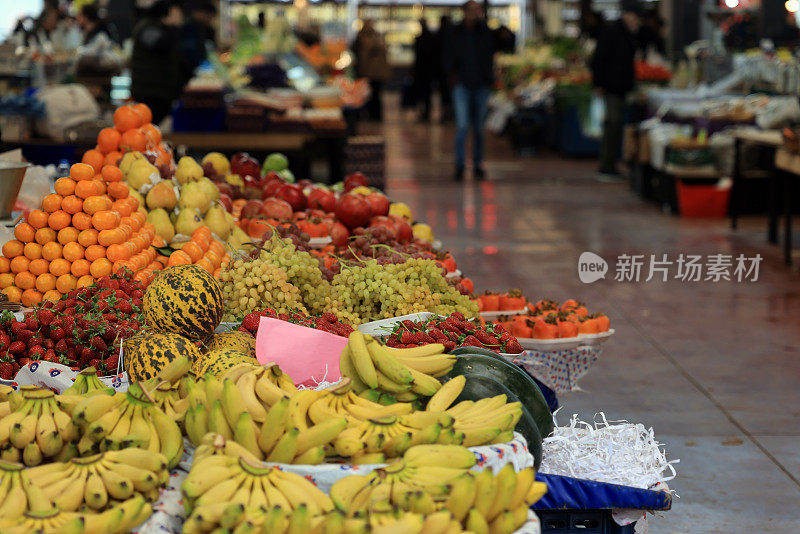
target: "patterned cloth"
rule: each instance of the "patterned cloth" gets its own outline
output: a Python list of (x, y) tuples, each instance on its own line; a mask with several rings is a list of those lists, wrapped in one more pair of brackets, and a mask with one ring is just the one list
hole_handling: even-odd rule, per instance
[(528, 350), (519, 355), (506, 357), (513, 363), (522, 367), (529, 373), (557, 393), (579, 390), (578, 380), (586, 374), (592, 365), (599, 357), (602, 352), (601, 346), (581, 346), (573, 349), (554, 351), (544, 351)]
[[(79, 370), (61, 364), (44, 361), (36, 361), (30, 363), (19, 370), (12, 381), (0, 380), (0, 383), (12, 386), (15, 390), (20, 386), (31, 385), (50, 389), (56, 393), (60, 393), (71, 386), (78, 374)], [(100, 377), (101, 382), (121, 392), (127, 391), (128, 383), (127, 373), (123, 372), (112, 376)]]

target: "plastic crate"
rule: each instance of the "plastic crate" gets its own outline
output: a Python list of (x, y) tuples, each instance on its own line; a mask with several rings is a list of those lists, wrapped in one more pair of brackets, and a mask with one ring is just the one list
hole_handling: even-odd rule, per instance
[(580, 119), (578, 110), (575, 108), (571, 108), (564, 111), (559, 115), (558, 130), (558, 150), (565, 155), (575, 157), (593, 157), (599, 154), (600, 143), (598, 139), (590, 138), (584, 134)]
[(709, 218), (718, 219), (727, 217), (730, 195), (730, 188), (720, 188), (715, 185), (703, 185), (687, 184), (680, 180), (676, 180), (676, 186), (679, 212), (682, 217), (691, 218)]
[(635, 523), (624, 526), (620, 526), (614, 522), (610, 508), (599, 510), (535, 510), (541, 522), (541, 533), (566, 534), (634, 534)]

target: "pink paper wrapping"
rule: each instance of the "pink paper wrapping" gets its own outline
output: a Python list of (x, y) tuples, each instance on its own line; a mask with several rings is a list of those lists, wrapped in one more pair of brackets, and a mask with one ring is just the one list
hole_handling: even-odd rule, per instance
[(274, 362), (291, 377), (295, 384), (311, 387), (322, 381), (335, 382), (341, 378), (339, 367), (340, 354), (348, 342), (346, 338), (322, 331), (268, 317), (261, 317), (256, 338), (256, 356), (259, 362), (263, 364)]

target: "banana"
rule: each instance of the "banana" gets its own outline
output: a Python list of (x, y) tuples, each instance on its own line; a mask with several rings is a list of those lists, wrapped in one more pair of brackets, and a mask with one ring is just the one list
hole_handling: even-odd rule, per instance
[(513, 518), (513, 531), (517, 530), (523, 525), (524, 525), (528, 518), (529, 508), (525, 503), (514, 508), (509, 511)]
[(254, 386), (254, 391), (257, 397), (267, 405), (271, 406), (287, 395), (287, 394), (269, 379), (268, 373), (265, 372), (259, 377)]
[(242, 487), (237, 491), (226, 506), (220, 519), (220, 527), (223, 529), (232, 529), (243, 519), (245, 511), (244, 505), (237, 501), (243, 497), (239, 495), (250, 490), (246, 486), (253, 482), (246, 480)]
[(244, 374), (260, 367), (249, 363), (240, 363), (227, 370), (222, 376), (221, 379), (224, 383), (225, 380), (230, 380), (235, 383), (237, 382), (240, 377)]
[(337, 454), (343, 457), (351, 457), (357, 454), (365, 448), (366, 446), (365, 442), (355, 437), (349, 436), (340, 436), (334, 441), (334, 447)]
[(361, 379), (356, 370), (351, 358), (349, 346), (345, 346), (340, 356), (339, 365), (340, 363), (340, 372), (342, 377), (349, 378), (352, 389), (357, 392), (359, 392), (370, 389)]
[(40, 465), (44, 460), (42, 452), (36, 442), (29, 442), (24, 448), (22, 454), (22, 460), (25, 465), (29, 467)]
[(357, 465), (363, 465), (380, 464), (385, 463), (386, 459), (385, 455), (381, 452), (361, 452), (352, 456), (350, 460), (352, 464)]
[(312, 448), (327, 444), (333, 440), (347, 425), (347, 420), (344, 418), (333, 418), (321, 423), (313, 426), (301, 431), (298, 435), (297, 440), (297, 455), (301, 455)]
[(535, 470), (531, 468), (526, 468), (516, 473), (516, 483), (514, 491), (507, 508), (512, 510), (521, 505), (524, 504), (525, 498), (529, 490), (535, 479)]
[(533, 482), (525, 497), (525, 503), (530, 506), (539, 500), (547, 491), (547, 486), (544, 482)]
[(208, 432), (208, 414), (205, 406), (199, 405), (188, 409), (184, 423), (186, 433), (192, 443), (196, 446), (200, 444), (203, 436), (205, 436)]
[(224, 413), (222, 403), (220, 400), (215, 400), (212, 405), (208, 415), (208, 430), (211, 432), (222, 435), (227, 440), (233, 439), (233, 433), (228, 423)]
[(427, 374), (418, 371), (410, 367), (410, 372), (413, 378), (413, 385), (411, 389), (412, 392), (428, 397), (434, 395), (441, 387), (439, 380)]
[(65, 443), (75, 440), (78, 436), (78, 432), (69, 414), (61, 410), (54, 400), (55, 407), (53, 411), (54, 412), (53, 417), (57, 432)]
[(410, 511), (425, 515), (432, 514), (436, 509), (436, 505), (430, 493), (426, 491), (419, 491), (419, 490), (412, 493), (409, 499)]
[(109, 442), (119, 444), (127, 438), (130, 434), (131, 425), (136, 406), (130, 403), (126, 403), (122, 413), (122, 415), (107, 435), (106, 438)]
[(255, 387), (257, 376), (257, 372), (251, 372), (243, 375), (236, 385), (241, 395), (245, 408), (256, 422), (261, 423), (265, 421), (267, 413), (265, 409), (257, 397), (255, 391)]
[(270, 453), (283, 434), (289, 417), (289, 398), (284, 396), (274, 403), (269, 410), (258, 436), (258, 442), (260, 449), (266, 454)]
[(268, 504), (266, 493), (263, 488), (263, 485), (260, 479), (263, 477), (254, 477), (253, 482), (247, 504), (247, 508), (267, 508)]
[(66, 485), (61, 492), (52, 498), (52, 503), (61, 510), (70, 511), (78, 510), (84, 503), (85, 491), (85, 487), (89, 470), (87, 469), (78, 467), (76, 477), (71, 479), (73, 483)]
[(300, 430), (306, 430), (308, 427), (308, 411), (310, 406), (321, 397), (329, 393), (325, 391), (304, 390), (299, 392), (290, 398), (289, 409), (290, 416), (289, 423)]
[(204, 387), (208, 404), (211, 405), (216, 401), (220, 400), (221, 402), (223, 385), (219, 379), (207, 372), (204, 376)]
[(171, 384), (175, 384), (180, 379), (189, 372), (191, 365), (189, 359), (185, 356), (178, 356), (161, 369), (157, 376), (157, 379), (160, 383), (165, 381)]
[(273, 366), (270, 370), (273, 374), (277, 376), (277, 386), (290, 396), (292, 396), (299, 392), (296, 386), (291, 379), (286, 373), (281, 372), (277, 366)]
[(286, 481), (300, 488), (307, 501), (310, 500), (314, 502), (315, 506), (325, 513), (332, 511), (334, 507), (330, 498), (315, 485), (305, 478), (296, 474), (283, 472), (277, 469), (272, 469), (270, 476), (274, 475), (274, 479)]
[(0, 506), (0, 518), (7, 519), (15, 519), (21, 516), (27, 508), (27, 496), (22, 486), (19, 473), (13, 473), (4, 475), (12, 477), (11, 486), (9, 490), (5, 501)]
[(453, 426), (454, 418), (445, 412), (423, 411), (416, 411), (400, 417), (399, 420), (403, 424), (413, 428), (423, 428), (432, 424), (439, 423), (445, 428)]
[(18, 449), (23, 449), (35, 439), (36, 427), (39, 414), (41, 411), (41, 403), (35, 401), (30, 410), (20, 422), (14, 424), (11, 428), (9, 438), (12, 445)]
[(443, 376), (451, 370), (455, 363), (457, 357), (447, 354), (438, 354), (436, 355), (413, 358), (409, 358), (396, 355), (399, 362), (409, 368), (436, 377)]
[(458, 375), (444, 384), (429, 400), (427, 405), (426, 410), (431, 411), (442, 411), (447, 410), (461, 393), (466, 383), (466, 377), (463, 375)]
[(63, 440), (57, 430), (54, 417), (54, 409), (57, 410), (53, 398), (43, 401), (42, 414), (37, 422), (36, 429), (36, 441), (44, 456), (49, 457), (56, 456), (63, 446)]
[(190, 473), (181, 485), (181, 490), (186, 497), (190, 499), (197, 499), (212, 488), (236, 476), (236, 469), (232, 466), (202, 466), (202, 475), (198, 466), (193, 465)]
[(76, 422), (89, 423), (97, 420), (104, 414), (117, 407), (125, 398), (125, 394), (116, 394), (112, 395), (104, 395), (92, 396), (85, 399), (76, 406), (72, 416)]
[(516, 485), (516, 473), (513, 465), (509, 463), (504, 466), (495, 477), (495, 495), (491, 505), (485, 517), (490, 523), (504, 511), (509, 510), (509, 506), (515, 493)]
[(101, 513), (86, 513), (82, 515), (84, 523), (84, 530), (85, 534), (97, 534), (118, 532), (124, 518), (124, 511), (120, 508), (116, 507), (112, 507)]
[(241, 394), (237, 388), (235, 382), (229, 378), (223, 381), (222, 399), (221, 403), (225, 418), (230, 428), (235, 427), (240, 413), (247, 411)]
[(0, 420), (0, 443), (7, 442), (10, 436), (12, 428), (23, 421), (25, 419), (33, 405), (33, 401), (26, 400), (19, 408)]
[[(496, 487), (495, 478), (490, 469), (478, 473), (475, 477), (476, 486), (475, 489), (475, 499), (473, 503), (474, 510), (478, 512), (484, 520), (484, 523), (489, 510), (493, 503)], [(471, 529), (468, 518), (467, 527)], [(469, 514), (471, 518), (472, 510)]]
[(95, 472), (93, 472), (88, 475), (84, 489), (84, 500), (87, 506), (94, 510), (102, 510), (108, 501), (108, 494), (102, 478)]
[(401, 384), (393, 381), (379, 370), (376, 369), (376, 376), (378, 384), (378, 388), (383, 391), (391, 393), (402, 393), (411, 391), (413, 385), (413, 381), (410, 383), (403, 383)]
[(296, 454), (297, 448), (297, 440), (300, 431), (296, 426), (287, 431), (278, 441), (266, 459), (267, 462), (282, 463), (290, 463)]
[(101, 465), (97, 465), (95, 468), (102, 480), (110, 497), (119, 500), (125, 500), (133, 496), (134, 488), (132, 481), (126, 477), (114, 471), (107, 469)]
[(145, 412), (145, 406), (136, 404), (133, 408), (131, 415), (131, 423), (128, 432), (128, 434), (122, 444), (134, 447), (146, 448), (151, 439), (151, 427)]
[(514, 532), (515, 528), (514, 523), (514, 515), (510, 512), (503, 512), (496, 517), (496, 518), (489, 522), (489, 534), (510, 534)]
[(289, 518), (285, 511), (276, 505), (270, 509), (267, 513), (261, 528), (261, 533), (283, 533), (288, 526)]
[(297, 454), (292, 461), (293, 464), (302, 465), (319, 465), (325, 460), (326, 454), (325, 446), (318, 446), (312, 448), (301, 454)]
[(194, 505), (201, 506), (218, 502), (225, 502), (229, 501), (239, 488), (247, 476), (245, 473), (240, 472), (235, 476), (219, 483), (210, 488), (199, 497)]
[(311, 518), (305, 505), (303, 505), (293, 510), (285, 534), (307, 534), (311, 529)]
[(469, 511), (465, 525), (467, 530), (475, 534), (489, 534), (489, 526), (484, 516), (476, 508)]
[(444, 534), (450, 525), (453, 517), (451, 513), (447, 510), (444, 510), (430, 514), (426, 517), (422, 527), (422, 532), (426, 534)]
[(160, 484), (157, 473), (148, 470), (122, 463), (114, 463), (107, 459), (101, 460), (101, 465), (129, 479), (132, 483), (135, 490), (142, 493), (146, 493), (158, 488)]
[(462, 447), (471, 447), (491, 443), (501, 432), (500, 428), (493, 428), (489, 427), (487, 428), (456, 429), (464, 432), (464, 438), (462, 442)]
[(230, 440), (225, 442), (224, 449), (224, 454), (236, 458), (243, 458), (253, 462), (257, 462), (261, 461), (260, 457), (255, 455), (243, 446), (235, 441)]
[(375, 475), (371, 476), (359, 475), (351, 475), (335, 481), (330, 490), (330, 497), (335, 507), (345, 513), (349, 512), (350, 507), (354, 501), (354, 497), (374, 479)]
[(421, 345), (416, 347), (400, 349), (392, 349), (397, 358), (416, 358), (435, 355), (443, 353), (445, 349), (443, 345), (439, 343), (430, 343), (432, 344)]
[(259, 460), (263, 460), (264, 456), (262, 450), (259, 448), (257, 435), (258, 429), (253, 421), (252, 415), (246, 411), (239, 414), (239, 417), (234, 427), (233, 432), (234, 440), (241, 445), (253, 455), (257, 457)]
[(405, 432), (396, 435), (389, 440), (384, 447), (383, 450), (386, 456), (391, 458), (400, 457), (411, 447), (413, 440), (413, 436), (411, 432)]
[(110, 452), (105, 454), (105, 458), (109, 458), (116, 463), (123, 463), (151, 471), (156, 473), (167, 469), (167, 459), (161, 454), (152, 454), (137, 448), (126, 448), (118, 451)]
[(373, 389), (379, 385), (375, 367), (368, 351), (363, 334), (355, 330), (349, 335), (348, 342), (349, 353), (358, 376), (364, 384)]
[(490, 444), (495, 444), (508, 443), (514, 439), (514, 430), (506, 430), (498, 434)]
[(160, 453), (164, 455), (167, 459), (168, 468), (175, 468), (183, 455), (183, 439), (181, 431), (177, 424), (156, 406), (147, 407), (152, 425), (156, 432), (160, 443)]
[(77, 481), (86, 477), (88, 470), (78, 467), (71, 463), (62, 465), (69, 467), (60, 473), (60, 478), (56, 480), (38, 479), (31, 479), (32, 483), (43, 489), (48, 499), (53, 500)]
[(87, 428), (87, 434), (94, 442), (100, 442), (113, 428), (121, 418), (126, 407), (121, 404), (108, 411), (95, 420), (90, 423)]
[(410, 370), (404, 365), (390, 352), (392, 349), (385, 348), (375, 341), (368, 343), (367, 348), (376, 368), (386, 376), (390, 381), (400, 384), (410, 384), (414, 379)]
[(431, 444), (436, 443), (442, 430), (442, 426), (440, 423), (436, 423), (421, 429), (416, 429), (412, 431), (412, 447), (427, 444)]

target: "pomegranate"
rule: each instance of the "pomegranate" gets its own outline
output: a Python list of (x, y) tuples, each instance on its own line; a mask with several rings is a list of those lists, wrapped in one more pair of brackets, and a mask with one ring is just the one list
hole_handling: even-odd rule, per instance
[(374, 192), (364, 196), (371, 206), (372, 217), (388, 215), (390, 204), (388, 198), (383, 194), (378, 192)]
[(347, 176), (344, 180), (344, 191), (348, 192), (355, 188), (359, 186), (368, 186), (368, 181), (364, 174), (360, 172), (354, 172)]
[(380, 215), (372, 218), (370, 222), (369, 227), (383, 227), (388, 229), (391, 233), (394, 239), (397, 239), (397, 226), (394, 220), (390, 219), (389, 217)]
[(330, 227), (329, 234), (332, 239), (332, 244), (337, 247), (342, 247), (346, 246), (350, 236), (350, 233), (346, 227), (342, 223), (335, 221)]
[(349, 193), (341, 196), (337, 201), (335, 212), (337, 219), (349, 228), (353, 228), (366, 225), (369, 221), (371, 214), (370, 204), (366, 200), (363, 195), (351, 194)]
[(293, 211), (291, 206), (287, 201), (272, 197), (263, 201), (260, 214), (266, 217), (278, 220), (287, 220), (291, 219)]
[(240, 219), (250, 219), (256, 217), (261, 211), (263, 202), (256, 200), (250, 200), (242, 207), (240, 215)]
[(314, 187), (308, 195), (308, 207), (316, 209), (320, 209), (326, 212), (331, 212), (335, 210), (336, 204), (336, 197), (332, 190), (319, 187)]
[(285, 201), (291, 206), (294, 211), (301, 211), (305, 209), (306, 205), (306, 198), (304, 193), (302, 187), (296, 184), (287, 184), (280, 185), (274, 196)]
[(397, 216), (389, 216), (394, 221), (396, 230), (397, 241), (401, 243), (405, 243), (409, 242), (413, 240), (413, 231), (411, 225), (403, 217)]

